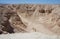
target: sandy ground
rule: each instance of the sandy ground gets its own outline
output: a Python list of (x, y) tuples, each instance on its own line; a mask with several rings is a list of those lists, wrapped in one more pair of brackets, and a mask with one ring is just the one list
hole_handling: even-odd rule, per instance
[(33, 33), (21, 33), (9, 34), (3, 35), (5, 34), (0, 35), (0, 39), (60, 39), (60, 36), (56, 35), (49, 35), (41, 33), (35, 32), (31, 32)]

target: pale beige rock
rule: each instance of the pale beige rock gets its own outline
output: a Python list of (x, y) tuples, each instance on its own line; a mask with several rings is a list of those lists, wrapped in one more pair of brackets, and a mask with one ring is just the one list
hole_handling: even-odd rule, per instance
[[(8, 20), (11, 26), (12, 27), (14, 32), (40, 32), (40, 33), (51, 34), (52, 35), (52, 34), (60, 34), (60, 5), (44, 5), (44, 4), (43, 5), (42, 4), (38, 4), (36, 5), (36, 4), (5, 5), (5, 8), (2, 7), (1, 8), (3, 8), (4, 11), (2, 11), (2, 9), (0, 9), (1, 11), (4, 12), (5, 10), (11, 13), (14, 13), (10, 16), (9, 20)], [(9, 9), (10, 11), (8, 11)], [(7, 8), (5, 9), (5, 8)], [(0, 12), (0, 13), (2, 13)], [(7, 10), (6, 9), (7, 9)]]
[[(28, 29), (27, 30), (29, 30), (29, 31), (34, 32), (36, 31), (36, 32), (42, 32), (47, 34), (59, 34), (60, 33), (60, 30), (59, 29), (60, 29), (58, 22), (60, 19), (59, 19), (60, 18), (59, 9), (58, 8), (60, 8), (60, 7), (59, 7), (56, 5), (57, 6), (55, 10), (55, 6), (52, 6), (52, 5), (45, 5), (43, 6), (41, 5), (41, 7), (39, 7), (39, 5), (36, 5), (37, 6), (34, 12), (34, 10), (31, 16), (30, 17), (28, 13), (26, 14), (25, 12), (23, 13), (20, 12), (20, 11), (17, 11), (17, 13), (22, 20), (23, 24), (25, 21), (28, 25), (27, 27), (28, 27)], [(43, 12), (41, 11), (39, 12), (39, 10), (45, 10)], [(42, 9), (41, 7), (43, 7)], [(48, 10), (46, 11), (46, 10)], [(29, 28), (31, 28), (29, 29)], [(33, 29), (33, 28), (35, 28)], [(35, 31), (34, 30), (35, 29)], [(55, 11), (55, 12), (54, 12)], [(28, 15), (27, 14), (28, 14)]]

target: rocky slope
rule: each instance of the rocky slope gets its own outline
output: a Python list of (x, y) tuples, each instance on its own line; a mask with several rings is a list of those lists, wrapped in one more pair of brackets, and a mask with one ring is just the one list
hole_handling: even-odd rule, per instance
[(33, 32), (38, 32), (48, 34), (60, 34), (60, 5), (51, 5), (37, 4), (38, 5), (34, 4), (11, 4), (13, 5), (9, 4), (3, 5), (4, 4), (0, 5), (0, 34), (12, 33), (16, 33), (21, 32), (21, 33), (30, 32), (28, 33)]

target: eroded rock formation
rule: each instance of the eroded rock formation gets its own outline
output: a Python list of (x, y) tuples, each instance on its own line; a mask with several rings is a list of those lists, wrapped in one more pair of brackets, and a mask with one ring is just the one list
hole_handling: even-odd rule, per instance
[(23, 32), (23, 33), (26, 32), (38, 32), (48, 34), (60, 34), (60, 5), (45, 5), (37, 4), (39, 5), (33, 4), (16, 4), (18, 5), (14, 4), (10, 5), (11, 4), (7, 5), (0, 5), (0, 34), (5, 33), (10, 33)]

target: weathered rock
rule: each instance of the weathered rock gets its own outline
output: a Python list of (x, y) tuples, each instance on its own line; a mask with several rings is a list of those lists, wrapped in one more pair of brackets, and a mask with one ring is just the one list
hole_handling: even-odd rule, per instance
[(2, 29), (1, 27), (0, 33), (4, 33), (2, 32), (1, 31), (1, 30), (5, 32), (10, 33), (23, 32), (41, 32), (47, 34), (60, 34), (60, 5), (41, 5), (27, 4), (23, 4), (17, 5), (19, 4), (15, 5), (17, 4), (14, 4), (10, 5), (0, 5), (0, 25), (4, 26), (3, 27)]

